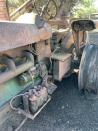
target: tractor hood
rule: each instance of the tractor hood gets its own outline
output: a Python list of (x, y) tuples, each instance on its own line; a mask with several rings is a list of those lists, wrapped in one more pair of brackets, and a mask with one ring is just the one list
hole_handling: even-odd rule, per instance
[(25, 23), (21, 22), (20, 23), (18, 22), (14, 22), (10, 21), (6, 22), (2, 21), (0, 23), (0, 52), (15, 48), (28, 45), (34, 43), (41, 41), (46, 40), (50, 38), (52, 34), (51, 26), (47, 23), (43, 21), (42, 21), (41, 25), (38, 17), (37, 20), (34, 25), (33, 23), (32, 25), (32, 22)]

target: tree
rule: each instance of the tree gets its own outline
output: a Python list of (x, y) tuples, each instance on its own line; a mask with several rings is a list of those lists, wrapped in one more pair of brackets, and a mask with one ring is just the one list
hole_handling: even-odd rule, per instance
[(78, 6), (74, 7), (74, 11), (72, 12), (74, 12), (74, 16), (80, 18), (90, 18), (91, 14), (96, 12), (96, 10), (93, 4), (94, 2), (94, 0), (82, 0), (81, 3), (78, 4)]
[[(47, 18), (47, 15), (49, 15), (53, 13), (56, 14), (56, 17), (60, 17), (62, 14), (62, 13), (66, 12), (64, 13), (68, 15), (69, 13), (73, 14), (78, 17), (80, 17), (84, 15), (85, 15), (85, 17), (89, 14), (91, 14), (94, 10), (93, 5), (92, 7), (93, 0), (52, 0), (55, 2), (50, 2), (51, 4), (50, 3), (47, 10), (46, 8), (46, 12), (48, 13), (45, 14)], [(17, 8), (26, 1), (28, 0), (8, 0), (10, 11), (11, 12)], [(46, 4), (48, 0), (35, 0), (35, 3), (36, 3), (35, 6), (36, 4), (37, 13), (40, 12), (41, 12), (42, 7)], [(35, 11), (35, 7), (33, 7), (32, 10)], [(34, 0), (31, 0), (33, 1), (34, 1)], [(56, 5), (56, 9), (55, 7)], [(55, 3), (57, 4), (54, 4)]]

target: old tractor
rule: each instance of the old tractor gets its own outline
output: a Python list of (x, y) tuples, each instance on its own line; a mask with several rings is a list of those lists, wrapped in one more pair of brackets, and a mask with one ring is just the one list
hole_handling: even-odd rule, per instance
[[(0, 0), (3, 8), (4, 5), (4, 10), (1, 11), (0, 16), (1, 19), (0, 24), (0, 123), (4, 122), (12, 108), (18, 113), (22, 114), (26, 116), (24, 120), (20, 126), (16, 130), (18, 131), (25, 121), (29, 118), (33, 120), (41, 111), (47, 104), (51, 99), (51, 95), (57, 87), (54, 83), (54, 81), (61, 81), (65, 77), (69, 76), (73, 73), (75, 69), (79, 70), (79, 89), (86, 90), (90, 92), (92, 91), (96, 93), (98, 92), (97, 85), (97, 78), (98, 80), (97, 74), (98, 60), (97, 62), (98, 49), (97, 45), (89, 43), (88, 39), (88, 35), (87, 31), (91, 31), (91, 30), (95, 29), (95, 25), (93, 21), (89, 20), (77, 20), (72, 22), (71, 27), (65, 28), (64, 19), (53, 19), (47, 22), (43, 19), (41, 15), (39, 15), (32, 13), (27, 13), (21, 16), (15, 21), (9, 21), (9, 17), (7, 9), (4, 1)], [(59, 27), (57, 29), (53, 28), (54, 25), (57, 25)], [(62, 25), (64, 26), (62, 29)]]

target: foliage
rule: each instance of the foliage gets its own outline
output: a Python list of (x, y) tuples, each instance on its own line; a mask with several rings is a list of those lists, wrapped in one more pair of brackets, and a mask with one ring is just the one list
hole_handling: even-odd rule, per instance
[(11, 13), (24, 3), (24, 2), (28, 0), (7, 0), (8, 2), (9, 12)]
[(19, 6), (26, 1), (28, 0), (8, 0), (8, 3), (10, 7), (18, 7)]
[(79, 18), (90, 18), (90, 16), (91, 14), (96, 12), (96, 10), (94, 6), (93, 5), (93, 0), (82, 0), (81, 3), (78, 3), (80, 4), (75, 7), (74, 8), (73, 13), (74, 11), (74, 17)]

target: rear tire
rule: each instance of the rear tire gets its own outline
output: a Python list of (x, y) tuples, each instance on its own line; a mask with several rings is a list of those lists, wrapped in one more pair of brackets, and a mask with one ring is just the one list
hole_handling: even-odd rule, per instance
[(97, 93), (98, 91), (98, 46), (96, 45), (90, 44), (92, 45), (86, 45), (86, 46), (83, 52), (80, 65), (79, 72), (78, 81), (79, 89), (81, 90), (83, 89), (88, 91), (89, 92)]

